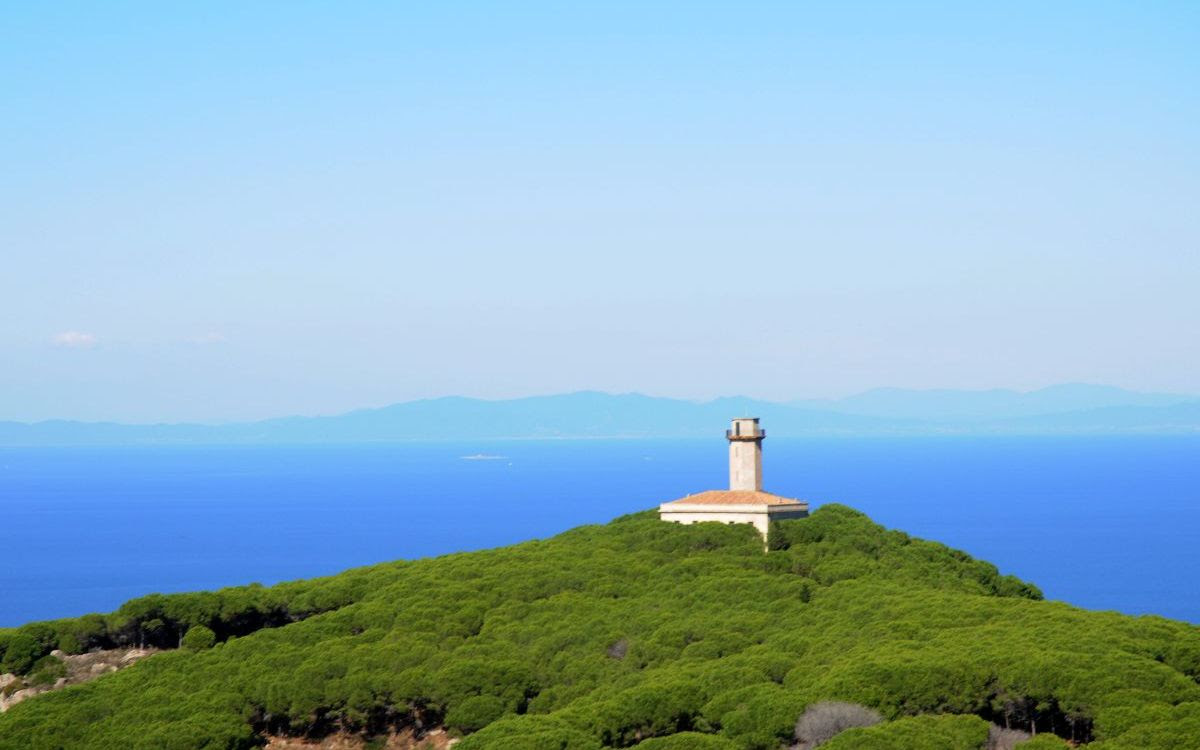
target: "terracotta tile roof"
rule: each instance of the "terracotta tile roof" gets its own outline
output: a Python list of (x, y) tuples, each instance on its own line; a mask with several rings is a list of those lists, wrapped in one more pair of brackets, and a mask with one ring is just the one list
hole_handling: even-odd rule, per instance
[(741, 505), (783, 505), (804, 504), (804, 502), (794, 499), (786, 498), (770, 493), (758, 491), (711, 490), (677, 499), (666, 504)]

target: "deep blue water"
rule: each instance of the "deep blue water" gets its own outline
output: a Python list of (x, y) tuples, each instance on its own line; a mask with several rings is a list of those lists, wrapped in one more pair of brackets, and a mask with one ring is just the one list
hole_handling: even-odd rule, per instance
[[(592, 523), (726, 483), (726, 446), (720, 439), (673, 441), (527, 441), (340, 446), (68, 448), (0, 449), (0, 625), (114, 609), (125, 600), (145, 593), (203, 589), (258, 581), (263, 583), (333, 573), (355, 565), (503, 545)], [(885, 525), (961, 548), (1041, 586), (1048, 597), (1091, 608), (1158, 614), (1200, 623), (1200, 437), (1114, 438), (950, 438), (767, 440), (764, 450), (765, 488), (780, 494), (855, 506)], [(500, 460), (462, 460), (479, 453), (505, 456)]]

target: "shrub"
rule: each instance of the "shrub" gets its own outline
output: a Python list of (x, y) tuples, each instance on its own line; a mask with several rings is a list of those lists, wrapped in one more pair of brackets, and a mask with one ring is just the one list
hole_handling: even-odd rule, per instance
[(56, 644), (58, 649), (68, 654), (78, 654), (83, 650), (78, 638), (73, 634), (68, 632), (60, 635)]
[(66, 676), (67, 672), (66, 664), (56, 656), (47, 655), (36, 662), (30, 671), (28, 682), (34, 685), (50, 685), (60, 678)]
[(42, 646), (35, 638), (26, 633), (18, 632), (8, 639), (7, 647), (0, 662), (0, 672), (11, 672), (19, 675), (28, 673), (42, 653)]
[(901, 747), (907, 750), (977, 750), (987, 742), (989, 724), (977, 716), (953, 715), (923, 715), (903, 718), (871, 727), (850, 729), (831, 740), (827, 746), (827, 750), (896, 750)]
[(783, 551), (790, 548), (791, 543), (786, 533), (783, 532), (778, 521), (773, 521), (768, 524), (767, 544), (767, 548), (772, 551)]
[(647, 739), (634, 747), (638, 750), (739, 750), (739, 745), (728, 739), (719, 736), (704, 734), (696, 732), (683, 732), (664, 737)]
[(602, 750), (598, 740), (561, 720), (550, 716), (522, 715), (503, 718), (491, 724), (479, 732), (468, 737), (456, 746), (456, 750)]
[(795, 738), (800, 749), (805, 750), (819, 746), (844, 730), (856, 727), (869, 727), (882, 722), (882, 716), (876, 711), (857, 704), (832, 701), (827, 701), (814, 704), (808, 707), (797, 722), (795, 728)]
[(467, 698), (447, 712), (445, 719), (445, 726), (466, 733), (476, 732), (496, 720), (505, 713), (505, 705), (500, 698), (489, 695), (480, 695)]
[(216, 638), (215, 633), (209, 628), (203, 625), (195, 625), (188, 629), (183, 637), (181, 645), (185, 648), (192, 650), (202, 650), (210, 648), (215, 644)]

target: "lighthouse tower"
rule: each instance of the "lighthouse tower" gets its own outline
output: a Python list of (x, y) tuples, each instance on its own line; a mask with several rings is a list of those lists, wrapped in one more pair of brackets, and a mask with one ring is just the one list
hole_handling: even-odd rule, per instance
[(762, 490), (762, 462), (761, 447), (766, 435), (760, 428), (758, 417), (733, 418), (730, 428), (725, 433), (729, 446), (729, 461), (730, 485), (728, 490), (709, 490), (660, 504), (660, 518), (665, 521), (686, 524), (706, 522), (752, 524), (762, 536), (765, 548), (771, 521), (805, 518), (808, 514), (808, 502), (779, 496)]
[(729, 489), (733, 491), (762, 491), (762, 442), (767, 435), (759, 428), (759, 418), (733, 418), (730, 430), (725, 431), (729, 444), (730, 474)]

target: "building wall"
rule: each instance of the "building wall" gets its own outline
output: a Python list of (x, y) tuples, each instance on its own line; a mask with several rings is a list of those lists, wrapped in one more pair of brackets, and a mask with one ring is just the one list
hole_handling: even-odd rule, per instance
[(660, 506), (660, 520), (688, 525), (695, 523), (712, 522), (727, 524), (744, 523), (754, 526), (762, 536), (765, 544), (768, 536), (769, 524), (772, 521), (804, 518), (808, 516), (808, 508), (806, 503), (798, 506), (760, 505), (747, 505), (743, 506), (721, 505), (716, 506), (696, 504), (688, 505), (680, 501)]
[(703, 522), (714, 522), (730, 524), (735, 523), (745, 523), (753, 525), (765, 539), (768, 533), (769, 517), (766, 512), (730, 512), (696, 511), (676, 512), (660, 511), (660, 519), (666, 521), (688, 525)]

